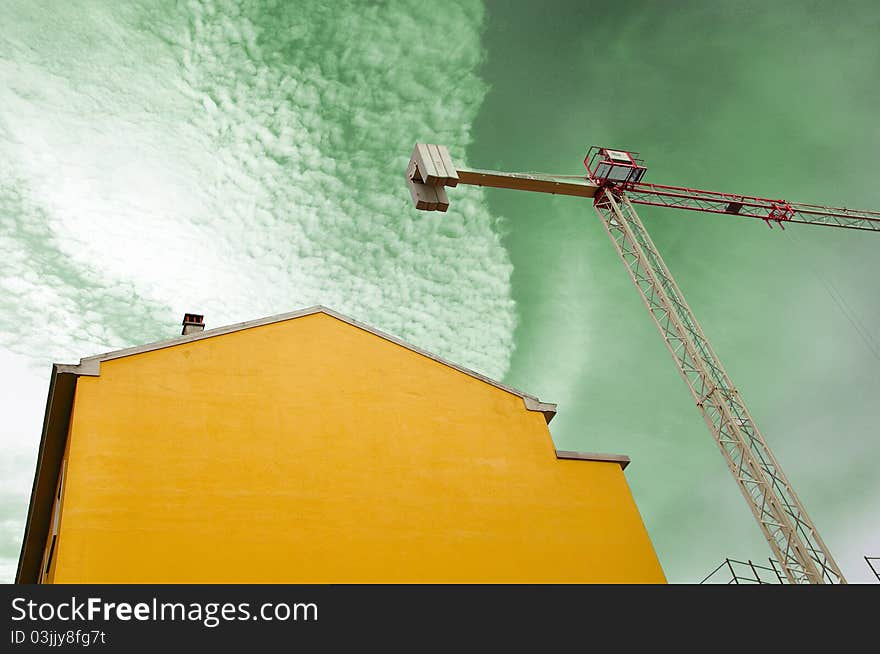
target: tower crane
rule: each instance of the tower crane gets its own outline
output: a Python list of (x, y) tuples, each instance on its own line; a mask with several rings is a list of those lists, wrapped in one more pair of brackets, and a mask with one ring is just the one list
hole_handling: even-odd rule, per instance
[(855, 210), (643, 182), (647, 168), (637, 152), (592, 146), (584, 159), (587, 175), (564, 176), (456, 168), (446, 146), (416, 143), (405, 175), (416, 209), (445, 212), (450, 206), (446, 188), (462, 184), (591, 198), (595, 210), (643, 300), (695, 402), (789, 583), (847, 583), (842, 573), (722, 365), (635, 210), (635, 204), (666, 207), (760, 219), (769, 226), (799, 223), (880, 232), (880, 212)]

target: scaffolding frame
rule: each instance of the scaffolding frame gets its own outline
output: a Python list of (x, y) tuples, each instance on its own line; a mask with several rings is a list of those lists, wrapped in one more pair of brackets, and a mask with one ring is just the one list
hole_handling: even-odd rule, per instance
[[(769, 566), (757, 564), (750, 560), (744, 561), (726, 558), (723, 562), (698, 583), (703, 584), (756, 584), (760, 585), (773, 584), (784, 584), (788, 582), (777, 566), (778, 562), (768, 558)], [(727, 572), (731, 577), (726, 581), (718, 581), (719, 576)]]

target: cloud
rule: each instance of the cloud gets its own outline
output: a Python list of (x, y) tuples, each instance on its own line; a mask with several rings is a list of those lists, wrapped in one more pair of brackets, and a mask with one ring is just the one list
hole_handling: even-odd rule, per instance
[[(488, 88), (478, 76), (483, 9), (478, 1), (460, 0), (428, 15), (418, 2), (285, 2), (93, 3), (54, 6), (51, 12), (22, 0), (3, 12), (6, 28), (0, 40), (0, 318), (0, 345), (44, 402), (47, 364), (175, 335), (184, 311), (203, 312), (210, 327), (323, 303), (459, 363), (500, 379), (507, 372), (516, 318), (510, 291), (511, 266), (480, 189), (457, 189), (448, 214), (422, 214), (413, 210), (402, 176), (414, 140), (446, 143), (460, 161), (471, 139), (470, 126)], [(22, 460), (14, 489), (4, 485), (0, 564), (14, 559), (24, 514), (39, 426), (32, 412), (17, 411), (5, 392), (0, 408), (18, 422), (4, 439)]]

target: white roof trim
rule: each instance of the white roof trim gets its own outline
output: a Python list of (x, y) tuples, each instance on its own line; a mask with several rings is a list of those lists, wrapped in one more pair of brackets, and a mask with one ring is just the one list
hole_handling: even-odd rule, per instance
[(67, 372), (82, 376), (99, 376), (101, 362), (125, 357), (170, 347), (265, 325), (281, 322), (319, 313), (323, 313), (403, 347), (493, 386), (522, 398), (527, 410), (543, 413), (548, 424), (556, 413), (557, 404), (542, 402), (535, 397), (491, 379), (479, 373), (441, 358), (404, 341), (321, 305), (318, 305), (304, 309), (234, 324), (194, 333), (175, 338), (88, 357), (81, 359), (79, 364), (55, 364), (60, 372)]
[(609, 462), (619, 464), (623, 470), (628, 466), (631, 460), (629, 456), (620, 454), (596, 453), (556, 450), (556, 455), (558, 459), (582, 460), (590, 461)]

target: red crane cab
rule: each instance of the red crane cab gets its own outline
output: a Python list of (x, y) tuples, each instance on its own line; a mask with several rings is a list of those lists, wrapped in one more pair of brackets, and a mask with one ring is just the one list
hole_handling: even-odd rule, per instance
[(639, 153), (596, 146), (592, 146), (585, 157), (584, 162), (592, 180), (600, 186), (619, 186), (624, 187), (641, 181), (646, 171), (643, 160), (638, 157)]

